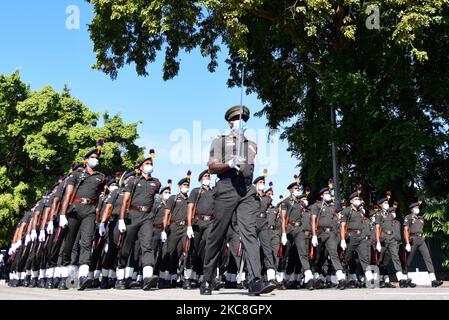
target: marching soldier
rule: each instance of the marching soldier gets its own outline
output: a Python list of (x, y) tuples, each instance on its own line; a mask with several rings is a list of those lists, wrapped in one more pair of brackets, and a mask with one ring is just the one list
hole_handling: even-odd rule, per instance
[(265, 176), (260, 176), (255, 179), (253, 183), (257, 189), (259, 202), (260, 202), (259, 209), (256, 220), (256, 231), (263, 254), (263, 262), (266, 269), (268, 282), (274, 285), (275, 277), (276, 273), (275, 266), (275, 259), (272, 253), (271, 244), (271, 239), (270, 232), (268, 226), (267, 211), (270, 204), (272, 200), (269, 196), (265, 195)]
[(269, 188), (265, 191), (265, 195), (269, 197), (269, 202), (267, 210), (268, 230), (269, 228), (270, 243), (271, 253), (274, 258), (274, 266), (276, 273), (276, 284), (277, 288), (280, 288), (282, 281), (279, 271), (279, 263), (282, 256), (282, 252), (281, 235), (282, 234), (281, 225), (282, 221), (281, 212), (278, 207), (273, 205), (273, 199), (274, 195), (273, 186), (270, 181)]
[(61, 274), (64, 282), (68, 276), (68, 266), (71, 262), (72, 250), (79, 230), (80, 234), (79, 278), (80, 282), (79, 290), (83, 290), (91, 285), (92, 279), (88, 278), (89, 267), (91, 256), (92, 242), (94, 238), (95, 226), (95, 222), (97, 214), (96, 207), (100, 193), (104, 186), (105, 182), (105, 175), (95, 170), (99, 163), (103, 142), (100, 140), (96, 149), (89, 151), (85, 156), (86, 167), (80, 171), (76, 171), (71, 174), (68, 179), (67, 186), (60, 214), (60, 228), (68, 228), (64, 235), (64, 244), (62, 250)]
[(125, 282), (125, 268), (138, 236), (141, 250), (141, 258), (143, 270), (143, 290), (150, 290), (150, 288), (155, 287), (158, 281), (158, 277), (153, 275), (154, 259), (154, 253), (151, 245), (153, 233), (153, 225), (151, 217), (151, 212), (154, 202), (155, 195), (159, 193), (161, 186), (160, 181), (152, 176), (153, 166), (154, 150), (150, 150), (150, 156), (144, 160), (136, 167), (142, 173), (131, 178), (125, 187), (122, 204), (120, 210), (118, 225), (120, 233), (126, 232), (123, 245), (119, 255), (118, 264), (116, 275), (117, 276), (116, 289), (126, 289)]
[[(164, 209), (163, 231), (161, 233), (161, 239), (163, 242), (167, 241), (167, 249), (164, 261), (166, 261), (168, 269), (171, 275), (172, 286), (176, 280), (178, 265), (184, 250), (184, 246), (188, 240), (186, 235), (187, 231), (186, 223), (188, 206), (188, 194), (190, 186), (190, 176), (191, 172), (189, 171), (186, 178), (181, 179), (178, 183), (179, 193), (175, 195), (170, 196)], [(184, 269), (186, 259), (184, 259), (184, 265), (181, 266), (179, 271), (180, 273), (185, 272), (184, 276), (187, 275)], [(187, 276), (188, 280), (191, 277)]]
[(286, 235), (291, 244), (295, 244), (300, 262), (304, 271), (304, 282), (308, 290), (313, 290), (314, 288), (313, 274), (310, 267), (309, 258), (309, 251), (312, 234), (311, 227), (311, 217), (310, 213), (307, 209), (308, 205), (307, 194), (300, 194), (298, 182), (292, 182), (287, 188), (290, 192), (290, 197), (284, 201), (285, 205), (285, 209), (282, 213), (283, 218), (281, 227), (283, 238)]
[[(394, 211), (390, 210), (389, 203), (387, 198), (382, 198), (376, 203), (380, 206), (381, 210), (376, 216), (375, 222), (376, 226), (376, 238), (377, 242), (376, 249), (378, 250), (380, 246), (383, 255), (388, 254), (393, 263), (396, 273), (397, 278), (400, 283), (402, 283), (407, 280), (402, 273), (402, 268), (399, 256), (399, 247), (397, 239), (396, 240), (395, 230), (399, 223), (395, 219)], [(393, 287), (389, 281), (384, 281), (382, 285), (384, 287)], [(388, 266), (388, 262), (385, 268)]]
[[(341, 246), (344, 251), (345, 249), (345, 263), (348, 265), (353, 256), (353, 252), (356, 251), (358, 255), (358, 259), (365, 274), (366, 283), (374, 284), (374, 279), (372, 271), (368, 269), (370, 262), (370, 241), (369, 226), (367, 230), (367, 227), (370, 221), (366, 221), (365, 213), (361, 208), (362, 202), (358, 192), (354, 192), (349, 198), (352, 205), (342, 211), (342, 220), (340, 233), (341, 237)], [(346, 246), (346, 225), (349, 233), (349, 244)], [(379, 247), (377, 248), (380, 252)]]
[[(212, 141), (210, 156), (208, 163), (210, 173), (218, 175), (219, 180), (216, 185), (214, 202), (215, 220), (206, 242), (206, 251), (204, 265), (205, 281), (201, 284), (200, 293), (210, 295), (215, 284), (215, 274), (224, 240), (234, 212), (237, 216), (239, 230), (242, 240), (246, 263), (250, 276), (249, 295), (259, 295), (263, 293), (268, 293), (275, 289), (274, 285), (264, 283), (261, 279), (261, 268), (259, 247), (256, 234), (256, 217), (258, 209), (258, 205), (256, 196), (257, 192), (252, 183), (255, 157), (257, 153), (257, 145), (244, 137), (246, 122), (249, 118), (249, 111), (247, 107), (242, 107), (242, 114), (238, 105), (229, 109), (225, 115), (225, 120), (228, 121), (232, 130), (230, 134), (218, 137)], [(241, 157), (243, 148), (245, 158)]]
[[(421, 203), (418, 202), (410, 204), (409, 208), (412, 212), (404, 218), (404, 237), (406, 245), (405, 249), (409, 254), (404, 272), (404, 274), (408, 274), (408, 269), (417, 250), (420, 252), (426, 265), (427, 270), (430, 278), (432, 287), (437, 287), (443, 284), (442, 280), (437, 280), (435, 276), (435, 272), (431, 257), (423, 234), (424, 222), (424, 218), (419, 215), (420, 211), (419, 207)], [(404, 282), (400, 287), (405, 287)]]
[[(338, 256), (337, 247), (338, 218), (336, 215), (336, 211), (335, 207), (332, 203), (332, 197), (329, 188), (325, 187), (319, 191), (321, 201), (314, 204), (311, 211), (312, 237), (312, 246), (317, 247), (317, 255), (322, 255), (325, 248), (329, 256), (330, 256), (333, 268), (335, 269), (338, 283), (338, 288), (342, 290), (345, 289), (346, 284), (346, 280), (341, 263)], [(320, 270), (322, 266), (316, 264), (317, 270)]]
[[(214, 191), (210, 186), (211, 178), (207, 169), (200, 173), (198, 180), (201, 183), (201, 187), (193, 189), (189, 195), (188, 204), (187, 227), (187, 235), (191, 241), (193, 240), (193, 245), (190, 251), (192, 259), (190, 261), (193, 266), (193, 270), (199, 275), (203, 275), (203, 265), (204, 261), (206, 240), (212, 226), (212, 222), (215, 218), (214, 213), (214, 203), (213, 199)], [(186, 277), (183, 285), (184, 289), (191, 289), (190, 277)]]

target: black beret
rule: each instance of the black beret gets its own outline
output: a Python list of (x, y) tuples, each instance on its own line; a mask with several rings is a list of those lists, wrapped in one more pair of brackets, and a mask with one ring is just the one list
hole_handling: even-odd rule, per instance
[(186, 182), (190, 184), (190, 180), (186, 178), (181, 179), (178, 183), (178, 185), (181, 185)]
[(270, 191), (273, 191), (272, 187), (269, 187), (268, 189), (264, 191), (266, 193)]
[(321, 195), (325, 192), (330, 190), (329, 189), (328, 187), (324, 187), (326, 188), (322, 188), (319, 192), (319, 195)]
[(412, 203), (409, 207), (411, 209), (413, 209), (415, 207), (419, 207), (420, 204), (417, 202), (416, 203)]
[(357, 192), (355, 192), (351, 194), (349, 198), (351, 200), (356, 197), (360, 197), (359, 193)]
[[(91, 150), (85, 154), (84, 158), (89, 158), (92, 154), (96, 154), (99, 155), (99, 151), (97, 149), (93, 149)], [(100, 154), (101, 156), (101, 151)]]
[(287, 188), (288, 190), (292, 188), (293, 188), (293, 187), (298, 185), (297, 182), (294, 182), (290, 184)]
[(385, 197), (380, 199), (377, 201), (377, 204), (381, 205), (382, 204), (386, 201), (387, 201), (389, 200)]
[[(239, 116), (240, 114), (240, 105), (236, 105), (228, 109), (226, 113), (225, 114), (225, 120), (227, 121), (231, 121), (231, 119), (232, 119)], [(250, 117), (250, 113), (249, 109), (245, 106), (243, 106), (242, 111), (242, 120), (247, 121), (248, 121), (249, 117)]]
[(206, 170), (205, 170), (199, 174), (198, 181), (200, 181), (205, 174), (210, 172), (208, 170), (207, 168)]
[(265, 177), (264, 176), (260, 176), (256, 178), (253, 182), (253, 184), (255, 184), (260, 181), (263, 180), (265, 181)]
[(108, 187), (112, 184), (114, 183), (118, 184), (117, 180), (116, 179), (112, 179), (108, 181), (107, 185)]
[(171, 187), (167, 186), (165, 187), (164, 187), (160, 190), (160, 194), (161, 194), (166, 190), (167, 190), (171, 191)]
[(152, 165), (153, 163), (153, 159), (152, 157), (148, 157), (146, 158), (135, 166), (136, 169), (140, 168), (144, 162), (148, 161), (146, 160), (151, 160)]
[(123, 178), (123, 180), (129, 179), (128, 178), (136, 175), (136, 172), (135, 171), (131, 171), (131, 172), (125, 174)]

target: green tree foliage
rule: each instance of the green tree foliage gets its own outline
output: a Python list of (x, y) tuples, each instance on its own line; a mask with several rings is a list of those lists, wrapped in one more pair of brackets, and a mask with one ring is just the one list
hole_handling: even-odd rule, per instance
[[(449, 77), (449, 0), (394, 0), (372, 1), (346, 0), (153, 0), (90, 0), (96, 14), (89, 28), (97, 59), (95, 67), (114, 78), (125, 64), (134, 63), (138, 75), (148, 76), (147, 64), (155, 61), (158, 52), (165, 50), (164, 79), (176, 77), (180, 67), (179, 52), (199, 48), (202, 55), (210, 59), (208, 69), (213, 72), (217, 64), (217, 53), (224, 45), (229, 51), (227, 62), (230, 71), (229, 86), (239, 85), (241, 66), (245, 66), (245, 83), (248, 93), (255, 93), (265, 106), (258, 114), (267, 116), (269, 128), (283, 128), (283, 137), (289, 141), (290, 151), (298, 158), (302, 182), (317, 192), (332, 174), (330, 145), (333, 140), (337, 142), (343, 195), (348, 195), (359, 182), (363, 185), (363, 195), (370, 203), (391, 189), (403, 215), (407, 213), (408, 203), (421, 194), (440, 201), (449, 202), (449, 135), (448, 131), (449, 109), (448, 99)], [(378, 7), (380, 28), (371, 28), (375, 12), (370, 6)], [(337, 129), (331, 126), (331, 107), (337, 111)]]
[(9, 239), (17, 221), (21, 214), (32, 206), (62, 175), (67, 174), (73, 162), (80, 162), (86, 152), (94, 148), (99, 137), (103, 137), (105, 142), (99, 170), (112, 178), (115, 172), (131, 167), (138, 158), (143, 156), (142, 151), (134, 142), (137, 138), (137, 123), (129, 124), (124, 123), (119, 114), (112, 117), (107, 113), (102, 115), (102, 126), (98, 126), (100, 115), (91, 111), (78, 100), (72, 97), (66, 87), (60, 94), (50, 87), (45, 87), (38, 91), (33, 91), (21, 81), (18, 71), (10, 76), (0, 75), (0, 238), (5, 245)]

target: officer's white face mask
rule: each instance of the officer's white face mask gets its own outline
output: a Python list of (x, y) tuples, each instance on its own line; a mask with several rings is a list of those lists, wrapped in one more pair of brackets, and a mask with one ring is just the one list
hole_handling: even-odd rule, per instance
[(93, 169), (94, 168), (98, 165), (99, 161), (97, 158), (89, 158), (87, 163), (89, 166), (90, 167)]
[(420, 209), (418, 208), (413, 208), (413, 213), (418, 214), (420, 213)]
[(118, 186), (110, 186), (109, 189), (111, 192), (118, 189)]
[(265, 184), (258, 184), (257, 187), (258, 190), (261, 191), (265, 190)]
[(361, 201), (359, 200), (354, 200), (353, 203), (354, 206), (358, 208), (361, 206)]
[(308, 206), (308, 200), (303, 200), (302, 202), (305, 208), (309, 207)]
[(151, 165), (146, 165), (144, 166), (142, 171), (146, 174), (151, 174), (153, 171), (153, 166)]
[(297, 197), (301, 194), (300, 193), (299, 190), (294, 190), (293, 193), (294, 196)]
[(382, 208), (385, 210), (388, 210), (389, 208), (389, 204), (382, 204)]
[(203, 179), (202, 181), (202, 185), (205, 186), (209, 186), (211, 181), (208, 179)]
[(328, 202), (332, 200), (332, 198), (330, 194), (325, 194), (323, 197), (324, 201)]
[(181, 189), (181, 193), (186, 194), (189, 192), (189, 188), (187, 187), (182, 187)]
[(241, 120), (242, 121), (242, 128), (240, 128), (240, 121), (240, 120), (234, 120), (235, 121), (231, 121), (233, 125), (232, 130), (236, 132), (240, 132), (240, 129), (244, 132), (243, 133), (247, 130), (247, 125), (245, 121), (243, 120)]
[(170, 193), (164, 193), (163, 192), (162, 197), (164, 200), (168, 200), (169, 196), (170, 198)]
[(397, 212), (393, 211), (391, 213), (394, 219), (395, 217), (396, 219), (396, 213)]

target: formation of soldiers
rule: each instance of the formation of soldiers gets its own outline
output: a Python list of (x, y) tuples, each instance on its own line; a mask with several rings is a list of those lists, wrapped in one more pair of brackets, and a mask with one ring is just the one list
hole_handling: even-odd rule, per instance
[[(227, 111), (225, 117), (231, 128), (231, 133), (216, 138), (212, 143), (208, 167), (196, 177), (201, 186), (190, 190), (191, 174), (190, 170), (174, 187), (170, 179), (164, 187), (153, 175), (154, 150), (131, 171), (109, 180), (101, 173), (95, 170), (99, 163), (102, 151), (103, 141), (85, 155), (83, 163), (72, 167), (70, 173), (58, 181), (19, 221), (8, 253), (9, 285), (65, 290), (71, 288), (127, 289), (138, 288), (145, 290), (181, 287), (187, 290), (199, 287), (201, 294), (207, 295), (223, 287), (246, 289), (250, 295), (258, 295), (277, 290), (305, 288), (310, 289), (371, 287), (380, 279), (380, 287), (392, 287), (387, 268), (392, 261), (400, 287), (416, 287), (406, 273), (417, 249), (423, 257), (433, 286), (440, 286), (443, 282), (436, 279), (433, 265), (423, 234), (424, 219), (419, 215), (420, 201), (410, 205), (410, 214), (405, 217), (402, 229), (396, 218), (396, 204), (391, 207), (391, 193), (381, 199), (369, 210), (362, 198), (360, 188), (349, 197), (349, 203), (334, 203), (332, 182), (319, 191), (320, 200), (309, 204), (310, 192), (301, 188), (298, 177), (287, 187), (289, 196), (275, 204), (273, 183), (267, 184), (267, 173), (254, 179), (254, 160), (257, 153), (257, 144), (246, 139), (244, 133), (249, 114), (247, 107), (234, 106)], [(215, 187), (211, 186), (212, 175), (217, 175)]]

